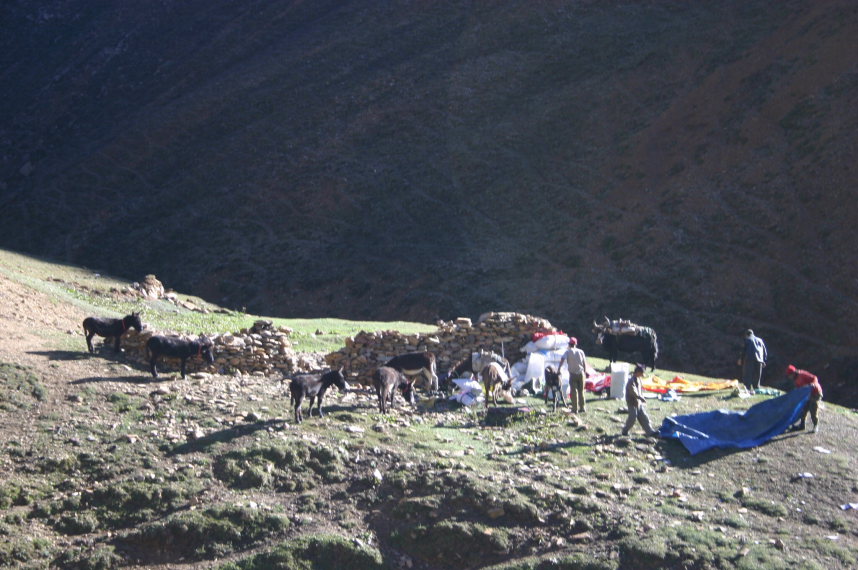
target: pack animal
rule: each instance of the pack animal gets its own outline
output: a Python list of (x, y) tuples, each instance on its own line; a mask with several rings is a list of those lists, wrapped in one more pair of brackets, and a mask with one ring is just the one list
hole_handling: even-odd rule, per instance
[(315, 404), (319, 417), (323, 417), (322, 408), (322, 398), (330, 386), (334, 385), (344, 392), (348, 389), (343, 372), (343, 368), (336, 370), (332, 370), (322, 374), (299, 374), (293, 377), (289, 386), (291, 403), (294, 407), (296, 424), (303, 421), (302, 404), (305, 398), (309, 399), (308, 413), (311, 418), (315, 402)]
[(555, 370), (553, 366), (547, 366), (544, 371), (545, 384), (544, 395), (545, 402), (547, 405), (549, 392), (553, 392), (553, 411), (556, 412), (558, 399), (560, 399), (564, 406), (568, 407), (564, 391), (562, 387), (562, 382), (560, 372)]
[(434, 353), (430, 352), (413, 352), (396, 356), (387, 361), (383, 366), (393, 368), (409, 377), (418, 376), (423, 376), (426, 380), (428, 384), (428, 390), (432, 392), (437, 392), (439, 387), (439, 382), (436, 370), (436, 357)]
[(90, 353), (94, 353), (92, 342), (93, 336), (97, 335), (102, 337), (114, 339), (114, 352), (120, 352), (120, 340), (123, 334), (132, 327), (138, 332), (142, 331), (143, 327), (139, 313), (134, 312), (126, 316), (121, 319), (97, 317), (88, 317), (84, 319), (83, 325), (87, 346)]
[(457, 362), (451, 367), (444, 378), (443, 385), (445, 392), (449, 386), (450, 379), (461, 378), (466, 374), (474, 376), (478, 376), (485, 366), (492, 362), (498, 363), (504, 370), (508, 376), (511, 376), (511, 368), (507, 359), (496, 353), (490, 351), (480, 350)]
[(209, 338), (202, 336), (193, 340), (176, 337), (155, 335), (147, 341), (146, 347), (151, 373), (154, 378), (159, 377), (156, 365), (158, 359), (163, 356), (181, 359), (181, 377), (185, 379), (187, 359), (198, 356), (210, 364), (214, 363), (213, 342)]
[(501, 390), (510, 390), (512, 385), (512, 380), (506, 373), (500, 363), (495, 362), (491, 362), (484, 367), (480, 373), (485, 393), (485, 404), (488, 409), (489, 398), (491, 398), (493, 404), (497, 406), (497, 396)]
[(598, 324), (593, 321), (593, 332), (597, 335), (596, 343), (604, 346), (608, 352), (608, 356), (611, 363), (618, 361), (618, 352), (633, 353), (640, 353), (643, 363), (649, 366), (654, 372), (656, 360), (658, 356), (658, 345), (656, 332), (650, 327), (635, 325), (631, 328), (624, 329), (632, 332), (616, 334), (611, 331), (618, 330), (606, 316), (605, 322)]
[(396, 369), (385, 366), (377, 368), (373, 376), (373, 381), (379, 402), (379, 409), (381, 413), (386, 414), (389, 408), (395, 407), (395, 395), (398, 389), (406, 401), (412, 403), (414, 402), (413, 391), (414, 380), (408, 380), (406, 376)]

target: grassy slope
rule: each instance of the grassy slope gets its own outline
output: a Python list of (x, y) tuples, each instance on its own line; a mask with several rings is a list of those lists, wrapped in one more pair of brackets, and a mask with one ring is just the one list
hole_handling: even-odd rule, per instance
[[(121, 359), (80, 357), (79, 348), (55, 347), (67, 361), (60, 370), (1, 365), (4, 427), (15, 414), (27, 418), (27, 430), (2, 430), (0, 456), (7, 477), (1, 486), (0, 565), (44, 567), (50, 559), (63, 567), (104, 568), (125, 564), (142, 567), (212, 567), (224, 562), (247, 568), (294, 568), (316, 559), (314, 568), (362, 567), (485, 568), (506, 564), (519, 568), (848, 568), (858, 563), (858, 524), (853, 511), (841, 511), (838, 505), (858, 499), (854, 450), (858, 419), (852, 411), (826, 405), (821, 434), (779, 437), (763, 447), (742, 452), (714, 451), (692, 458), (675, 442), (616, 437), (623, 418), (620, 401), (592, 399), (583, 422), (564, 412), (549, 413), (536, 398), (525, 401), (534, 411), (503, 427), (489, 427), (475, 410), (441, 410), (424, 405), (382, 416), (369, 395), (359, 391), (328, 396), (325, 419), (313, 418), (296, 427), (279, 383), (263, 377), (213, 377), (154, 383)], [(92, 310), (102, 309), (102, 297), (67, 285), (125, 285), (87, 271), (3, 253), (3, 273), (46, 292), (55, 303), (83, 303)], [(652, 418), (717, 408), (743, 409), (760, 397), (748, 401), (717, 394), (649, 404)], [(146, 307), (148, 318), (180, 323), (159, 304)], [(305, 332), (342, 325), (339, 334), (358, 324), (335, 321), (322, 325), (307, 321)], [(211, 323), (232, 324), (219, 318), (255, 318), (213, 314)], [(80, 378), (87, 365), (98, 367), (98, 376)], [(60, 384), (51, 384), (51, 370), (59, 372)], [(795, 474), (809, 472), (815, 477), (801, 480)]]
[(140, 310), (146, 324), (157, 329), (191, 333), (199, 332), (214, 333), (235, 332), (251, 326), (255, 320), (262, 318), (292, 329), (296, 350), (303, 352), (331, 352), (342, 347), (345, 338), (364, 330), (368, 331), (392, 329), (408, 332), (424, 332), (437, 330), (434, 325), (409, 322), (385, 322), (349, 321), (336, 318), (304, 319), (272, 318), (233, 311), (226, 311), (197, 297), (178, 294), (179, 299), (210, 311), (206, 313), (189, 310), (163, 300), (145, 300), (116, 293), (128, 290), (130, 283), (83, 268), (54, 263), (0, 249), (0, 272), (13, 279), (48, 294), (60, 302), (71, 303), (91, 313), (105, 316), (120, 317)]

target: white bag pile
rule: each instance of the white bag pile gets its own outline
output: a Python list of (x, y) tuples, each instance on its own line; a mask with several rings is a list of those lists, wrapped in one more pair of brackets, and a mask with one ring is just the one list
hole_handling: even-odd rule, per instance
[(452, 380), (457, 389), (449, 398), (466, 406), (470, 406), (484, 402), (484, 392), (482, 384), (474, 378), (458, 378)]
[[(568, 349), (569, 337), (563, 333), (545, 335), (534, 341), (528, 342), (521, 350), (527, 354), (525, 358), (515, 363), (512, 367), (512, 388), (513, 394), (517, 394), (526, 388), (533, 394), (541, 394), (545, 384), (544, 371), (547, 366), (551, 365), (557, 370), (559, 369), (566, 351)], [(560, 372), (562, 385), (566, 395), (569, 391), (569, 378), (567, 369), (563, 368)]]

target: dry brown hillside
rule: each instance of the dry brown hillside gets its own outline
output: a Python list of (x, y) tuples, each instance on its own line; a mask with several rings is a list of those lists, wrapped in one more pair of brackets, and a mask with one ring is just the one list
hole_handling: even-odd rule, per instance
[(663, 365), (732, 377), (740, 330), (751, 327), (770, 343), (772, 384), (788, 362), (818, 372), (830, 398), (858, 405), (858, 277), (855, 270), (858, 105), (858, 6), (848, 0), (684, 2), (384, 3), (279, 0), (261, 3), (199, 0), (133, 4), (37, 0), (0, 6), (0, 217), (0, 246), (84, 265), (134, 280), (153, 272), (171, 286), (261, 314), (434, 321), (498, 309), (542, 315), (582, 338), (584, 349), (598, 355), (588, 325), (604, 315), (633, 319), (658, 330)]

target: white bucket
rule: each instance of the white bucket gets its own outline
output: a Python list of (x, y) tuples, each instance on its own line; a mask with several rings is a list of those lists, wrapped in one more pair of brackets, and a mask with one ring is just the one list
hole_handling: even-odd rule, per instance
[(613, 363), (611, 367), (611, 385), (610, 394), (611, 398), (624, 398), (625, 394), (625, 387), (629, 374), (629, 367), (628, 363)]

